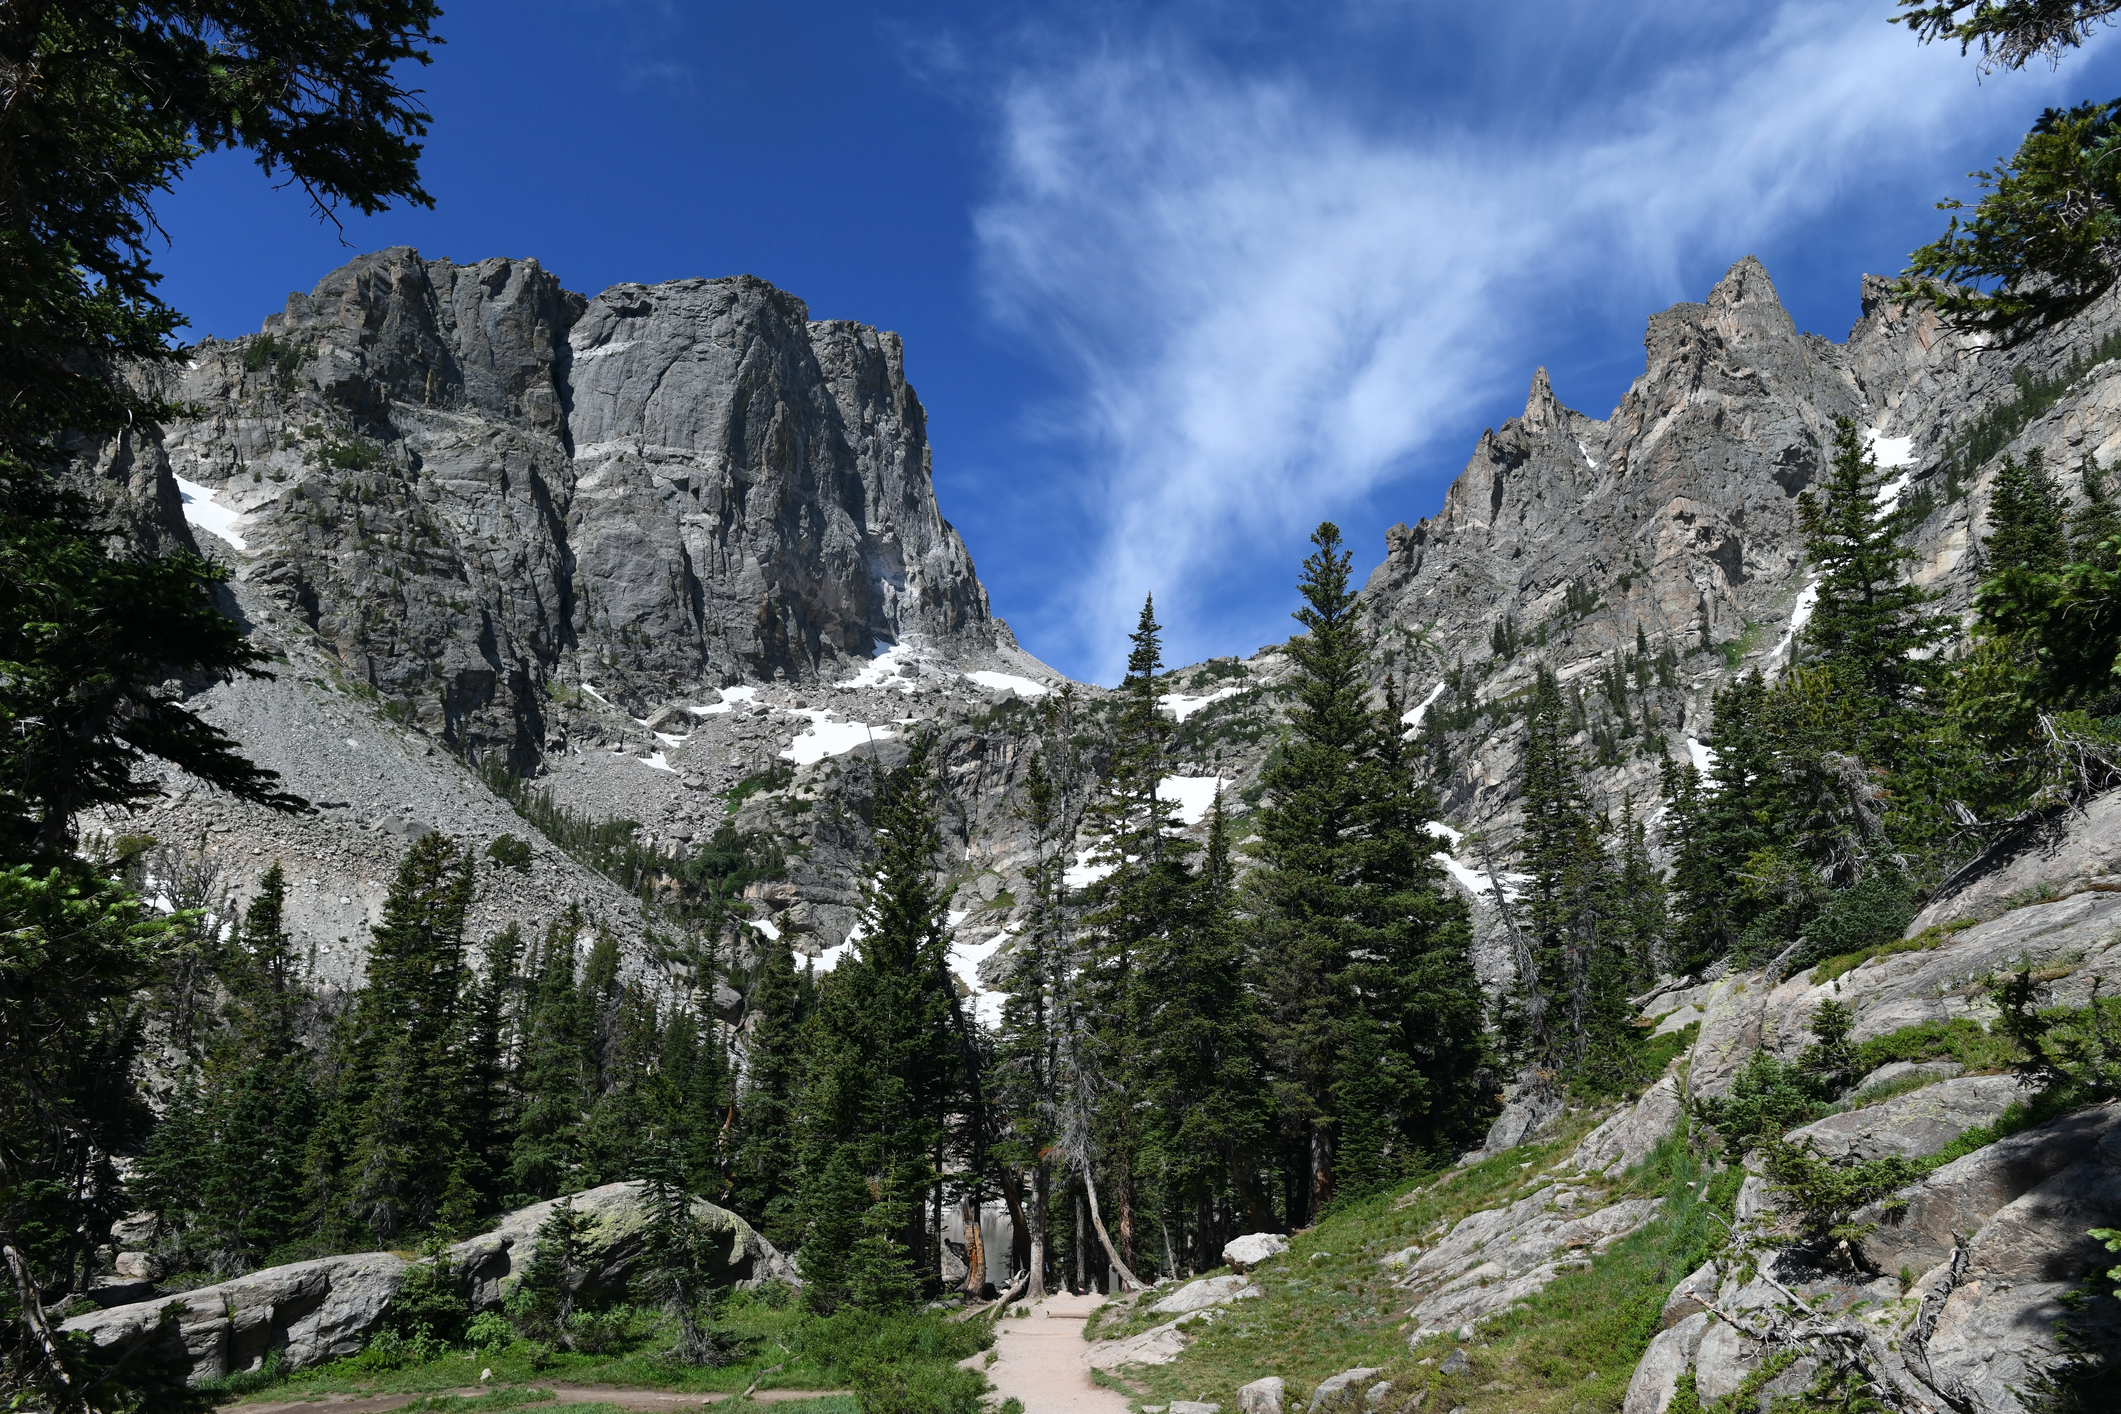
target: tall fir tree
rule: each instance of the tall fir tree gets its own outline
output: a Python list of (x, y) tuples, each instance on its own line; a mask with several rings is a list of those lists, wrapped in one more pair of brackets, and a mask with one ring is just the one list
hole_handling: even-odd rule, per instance
[(1948, 621), (1931, 607), (1935, 596), (1910, 581), (1906, 568), (1915, 556), (1905, 543), (1909, 510), (1903, 504), (1881, 511), (1882, 475), (1850, 418), (1837, 419), (1832, 462), (1822, 480), (1799, 497), (1798, 517), (1819, 592), (1798, 644), (1802, 658), (1831, 673), (1836, 693), (1862, 701), (1852, 714), (1870, 724), (1860, 749), (1873, 764), (1894, 765), (1919, 736), (1908, 718), (1933, 700), (1938, 673), (1932, 654), (1948, 630)]
[[(1383, 722), (1367, 701), (1367, 652), (1339, 529), (1327, 523), (1315, 531), (1299, 585), (1305, 605), (1295, 615), (1305, 632), (1290, 640), (1293, 704), (1279, 762), (1262, 779), (1269, 799), (1256, 818), (1258, 868), (1247, 882), (1256, 923), (1252, 945), (1264, 976), (1268, 1054), (1275, 1073), (1275, 1107), (1283, 1125), (1286, 1221), (1301, 1226), (1337, 1197), (1345, 1137), (1360, 1140), (1345, 1156), (1355, 1189), (1403, 1171), (1457, 1101), (1431, 1083), (1430, 1066), (1451, 1067), (1478, 1038), (1466, 1035), (1462, 984), (1439, 975), (1454, 962), (1462, 972), (1469, 935), (1462, 905), (1442, 894), (1440, 875), (1420, 841), (1430, 809), (1399, 754), (1399, 722)], [(1415, 1048), (1408, 1026), (1427, 1009), (1450, 1020), (1438, 1053)], [(1390, 1137), (1370, 1127), (1379, 1113), (1391, 1114)]]
[(731, 1202), (772, 1241), (792, 1251), (802, 1240), (797, 1199), (799, 1176), (796, 1126), (803, 1073), (804, 1021), (792, 951), (784, 939), (763, 939), (758, 945), (759, 959), (746, 1009), (752, 1018), (743, 1037), (744, 1076), (736, 1102), (732, 1139)]
[(2041, 449), (2033, 448), (2022, 461), (2008, 453), (2002, 458), (1992, 488), (1982, 549), (1988, 573), (2014, 569), (2042, 572), (2054, 570), (2071, 557), (2065, 503), (2047, 470)]
[(1222, 1231), (1217, 1209), (1256, 1212), (1261, 1205), (1248, 1184), (1251, 1159), (1267, 1137), (1263, 1080), (1257, 1054), (1257, 1019), (1246, 983), (1248, 967), (1232, 905), (1232, 875), (1227, 821), (1219, 792), (1211, 807), (1206, 851), (1180, 911), (1145, 941), (1139, 956), (1137, 1022), (1144, 1036), (1134, 1088), (1144, 1115), (1143, 1159), (1156, 1176), (1163, 1207), (1171, 1211), (1187, 1266), (1196, 1271), (1217, 1265), (1222, 1244), (1237, 1233)]
[(467, 1228), (477, 1206), (470, 1182), (462, 1108), (466, 1068), (466, 981), (464, 926), (474, 887), (474, 856), (447, 836), (431, 832), (408, 849), (372, 934), (365, 983), (339, 1032), (338, 1065), (326, 1118), (310, 1148), (307, 1170), (324, 1240), (343, 1245), (387, 1245), (412, 1234)]
[(527, 982), (516, 1082), (517, 1118), (509, 1156), (508, 1187), (525, 1202), (554, 1197), (572, 1188), (579, 1163), (579, 1128), (586, 1097), (582, 1058), (587, 1044), (577, 983), (576, 946), (584, 921), (578, 906), (570, 905), (549, 923)]
[(1120, 704), (1111, 760), (1091, 822), (1099, 837), (1093, 858), (1110, 871), (1090, 888), (1085, 924), (1091, 935), (1090, 964), (1081, 981), (1086, 1003), (1097, 1020), (1097, 1073), (1103, 1084), (1096, 1100), (1099, 1159), (1116, 1213), (1118, 1246), (1128, 1267), (1139, 1266), (1140, 1220), (1139, 1164), (1145, 1137), (1139, 1125), (1146, 1031), (1140, 969), (1144, 951), (1158, 945), (1169, 929), (1182, 926), (1190, 891), (1186, 859), (1197, 847), (1177, 834), (1173, 803), (1161, 796), (1170, 726), (1159, 709), (1159, 679), (1163, 672), (1161, 633), (1151, 598), (1146, 599), (1130, 641), (1128, 665), (1118, 691)]
[(947, 970), (947, 893), (937, 872), (940, 850), (931, 738), (923, 737), (884, 782), (876, 804), (877, 870), (862, 889), (861, 935), (856, 952), (824, 980), (810, 1030), (811, 1073), (805, 1084), (802, 1268), (814, 1306), (893, 1304), (917, 1291), (933, 1266), (927, 1245), (927, 1201), (942, 1176), (937, 1168), (950, 1116), (964, 1112), (960, 1049), (950, 1024), (954, 982)]

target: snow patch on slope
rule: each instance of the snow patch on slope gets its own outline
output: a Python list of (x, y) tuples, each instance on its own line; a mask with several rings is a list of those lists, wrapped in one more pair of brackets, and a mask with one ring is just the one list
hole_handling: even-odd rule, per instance
[(1215, 702), (1234, 696), (1243, 689), (1236, 686), (1226, 686), (1204, 696), (1194, 697), (1176, 693), (1167, 694), (1157, 699), (1162, 710), (1169, 711), (1176, 721), (1183, 723), (1192, 715)]
[(1422, 701), (1406, 711), (1402, 717), (1402, 722), (1409, 728), (1403, 735), (1404, 739), (1411, 740), (1418, 736), (1427, 711), (1440, 696), (1446, 685), (1444, 681), (1439, 681)]
[(209, 532), (240, 551), (249, 552), (243, 529), (247, 516), (216, 501), (214, 490), (201, 484), (177, 476), (175, 480), (180, 493), (184, 518), (192, 526)]
[(1180, 820), (1187, 826), (1197, 825), (1207, 816), (1220, 789), (1225, 783), (1220, 776), (1199, 777), (1171, 776), (1159, 780), (1157, 792), (1159, 798), (1175, 802)]

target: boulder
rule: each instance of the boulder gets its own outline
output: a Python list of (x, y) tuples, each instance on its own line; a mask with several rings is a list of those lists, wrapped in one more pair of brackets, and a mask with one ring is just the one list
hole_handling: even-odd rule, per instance
[(1395, 1285), (1420, 1293), (1409, 1313), (1414, 1318), (1413, 1342), (1473, 1324), (1542, 1290), (1560, 1271), (1580, 1264), (1653, 1218), (1661, 1209), (1661, 1199), (1631, 1199), (1578, 1213), (1577, 1205), (1592, 1194), (1565, 1184), (1546, 1187), (1506, 1207), (1474, 1213), (1456, 1224), (1447, 1236), (1411, 1263)]
[[(571, 1196), (583, 1229), (584, 1267), (574, 1279), (578, 1296), (590, 1300), (623, 1298), (643, 1255), (647, 1214), (639, 1182), (614, 1183)], [(508, 1213), (493, 1230), (451, 1247), (449, 1255), (465, 1285), (467, 1298), (474, 1310), (490, 1309), (503, 1303), (536, 1256), (538, 1231), (562, 1200), (550, 1200)], [(749, 1285), (771, 1280), (801, 1284), (793, 1262), (735, 1213), (695, 1198), (692, 1213), (710, 1235), (709, 1281), (716, 1285)]]
[(1237, 1390), (1238, 1407), (1242, 1414), (1284, 1414), (1286, 1383), (1281, 1377), (1269, 1376), (1244, 1385)]
[[(2084, 1275), (2103, 1271), (2112, 1261), (2088, 1230), (2112, 1225), (2121, 1215), (2121, 1125), (2097, 1150), (2025, 1191), (1993, 1213), (1968, 1243), (1956, 1282), (1949, 1267), (1932, 1289), (1944, 1296), (1924, 1351), (1937, 1387), (1957, 1393), (1979, 1410), (2018, 1414), (2020, 1396), (2066, 1361), (2065, 1343), (2094, 1350), (2121, 1348), (2121, 1303), (2104, 1296), (2111, 1284), (2099, 1282), (2100, 1297), (2083, 1302), (2080, 1292)], [(2057, 1330), (2065, 1318), (2071, 1325), (2067, 1342)]]
[(1458, 1348), (1442, 1361), (1439, 1367), (1440, 1373), (1450, 1377), (1465, 1374), (1469, 1367), (1469, 1361), (1463, 1349)]
[(1200, 1279), (1187, 1283), (1149, 1308), (1153, 1314), (1178, 1315), (1226, 1304), (1241, 1299), (1260, 1297), (1264, 1293), (1256, 1286), (1250, 1285), (1243, 1275), (1233, 1275)]
[(1563, 1114), (1564, 1104), (1559, 1091), (1551, 1086), (1520, 1086), (1517, 1094), (1507, 1102), (1489, 1130), (1480, 1154), (1484, 1156), (1496, 1154), (1534, 1139)]
[(1999, 1210), (2062, 1172), (2088, 1162), (2121, 1169), (2121, 1100), (2083, 1109), (2000, 1140), (1944, 1166), (1896, 1196), (1907, 1204), (1896, 1217), (1879, 1204), (1858, 1211), (1855, 1222), (1878, 1224), (1860, 1243), (1860, 1258), (1871, 1271), (1925, 1273), (1950, 1259), (1959, 1236), (1977, 1231)]
[(1673, 1132), (1684, 1108), (1676, 1077), (1666, 1076), (1648, 1089), (1636, 1103), (1616, 1113), (1584, 1137), (1567, 1164), (1576, 1173), (1608, 1173), (1624, 1171), (1641, 1162), (1661, 1142)]
[(1178, 1318), (1126, 1339), (1094, 1342), (1084, 1359), (1086, 1365), (1093, 1369), (1114, 1370), (1130, 1365), (1158, 1365), (1171, 1363), (1185, 1350), (1191, 1338), (1180, 1326), (1189, 1320), (1200, 1321), (1210, 1317), (1194, 1316)]
[(1219, 1414), (1221, 1405), (1210, 1402), (1177, 1400), (1168, 1405), (1168, 1414)]
[(1237, 1272), (1244, 1273), (1273, 1257), (1286, 1252), (1289, 1245), (1286, 1237), (1275, 1233), (1261, 1232), (1239, 1236), (1226, 1244), (1222, 1253), (1225, 1262)]
[(1663, 1414), (1675, 1396), (1679, 1382), (1695, 1359), (1703, 1335), (1713, 1318), (1706, 1311), (1697, 1309), (1659, 1332), (1651, 1341), (1632, 1377), (1623, 1401), (1622, 1414)]
[(1854, 1088), (1854, 1093), (1859, 1096), (1868, 1091), (1914, 1076), (1948, 1079), (1962, 1074), (1965, 1068), (1957, 1062), (1946, 1060), (1933, 1060), (1917, 1062), (1901, 1061), (1885, 1063), (1864, 1076)]
[(259, 1368), (272, 1351), (279, 1351), (285, 1368), (298, 1369), (358, 1352), (401, 1285), (409, 1263), (386, 1252), (324, 1258), (272, 1268), (172, 1297), (119, 1306), (67, 1320), (62, 1329), (85, 1334), (97, 1350), (114, 1354), (156, 1339), (164, 1310), (176, 1307), (176, 1336), (191, 1364), (191, 1384)]
[[(1696, 1313), (1706, 1310), (1714, 1298), (1720, 1278), (1719, 1266), (1712, 1259), (1679, 1283), (1668, 1296), (1660, 1314), (1659, 1330), (1670, 1330)], [(1698, 1342), (1698, 1330), (1694, 1339)]]
[(1821, 1156), (1837, 1162), (1865, 1161), (1888, 1157), (1919, 1158), (1941, 1151), (1968, 1129), (1992, 1123), (2010, 1104), (2023, 1100), (2027, 1092), (2014, 1076), (1968, 1076), (1943, 1080), (1872, 1105), (1831, 1115), (1791, 1131), (1787, 1137), (1791, 1143), (1808, 1144)]
[(1694, 1358), (1697, 1391), (1702, 1404), (1706, 1405), (1736, 1391), (1759, 1364), (1760, 1356), (1758, 1344), (1728, 1323), (1711, 1318), (1701, 1334)]
[(1354, 1410), (1362, 1405), (1364, 1388), (1381, 1372), (1381, 1367), (1357, 1367), (1343, 1371), (1324, 1380), (1315, 1389), (1308, 1406), (1308, 1414), (1316, 1414), (1328, 1410)]
[(1368, 1388), (1364, 1395), (1364, 1406), (1370, 1410), (1378, 1410), (1382, 1408), (1393, 1390), (1393, 1385), (1388, 1381), (1380, 1381)]

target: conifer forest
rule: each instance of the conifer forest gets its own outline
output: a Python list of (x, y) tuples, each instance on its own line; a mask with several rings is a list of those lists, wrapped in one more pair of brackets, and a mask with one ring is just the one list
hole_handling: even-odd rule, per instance
[[(559, 469), (651, 431), (588, 428), (589, 389), (697, 298), (804, 376), (759, 404), (825, 446), (841, 387), (887, 388), (899, 438), (924, 436), (910, 390), (864, 327), (809, 322), (802, 303), (749, 278), (569, 295), (534, 265), (365, 255), (246, 340), (186, 342), (158, 287), (155, 199), (207, 152), (239, 151), (331, 214), (433, 206), (420, 166), (430, 115), (408, 77), (443, 39), (432, 0), (275, 5), (0, 5), (0, 873), (0, 1392), (9, 1410), (165, 1414), (248, 1398), (404, 1397), (418, 1410), (617, 1400), (624, 1389), (814, 1399), (819, 1414), (1040, 1414), (1008, 1374), (1046, 1315), (1130, 1350), (1079, 1378), (1111, 1410), (1314, 1412), (2008, 1410), (2112, 1408), (2107, 1257), (2046, 1255), (2063, 1335), (1993, 1335), (2046, 1361), (2003, 1396), (1948, 1363), (1955, 1300), (1994, 1290), (1983, 1223), (1924, 1217), (1939, 1175), (2018, 1143), (2025, 1172), (2080, 1174), (2068, 1238), (2121, 1250), (2108, 1125), (2121, 1094), (2121, 1000), (2101, 992), (2112, 928), (2057, 962), (2024, 936), (1909, 999), (1856, 986), (2046, 907), (2105, 907), (2103, 862), (2057, 887), (2022, 861), (2075, 850), (2121, 783), (2121, 473), (2085, 426), (2121, 345), (2121, 103), (2052, 109), (1896, 280), (1867, 283), (1861, 338), (1803, 345), (1848, 383), (1951, 342), (1959, 371), (1918, 435), (1822, 375), (1724, 541), (1706, 454), (1654, 473), (1684, 549), (1570, 548), (1544, 580), (1470, 538), (1550, 495), (1588, 505), (1649, 468), (1660, 353), (1609, 424), (1561, 408), (1541, 370), (1524, 416), (1488, 433), (1441, 513), (1391, 534), (1384, 567), (1321, 522), (1301, 563), (1250, 569), (1292, 587), (1289, 635), (1249, 658), (1174, 665), (1149, 597), (1114, 688), (1070, 682), (1017, 646), (924, 481), (899, 485), (896, 620), (813, 544), (794, 589), (698, 584), (627, 625)], [(2121, 11), (2109, 0), (1901, 4), (1894, 22), (2000, 69), (2062, 58)], [(449, 516), (463, 427), (478, 423), (522, 552), (497, 589)], [(1951, 1085), (1996, 1102), (1919, 1144), (1819, 1129)], [(1690, 315), (1733, 345), (1791, 323), (1749, 257)], [(362, 777), (431, 785), (394, 815), (292, 767), (343, 738)], [(833, 475), (887, 501), (851, 433)], [(485, 339), (574, 339), (475, 366)], [(758, 539), (741, 558), (768, 579), (793, 552)], [(1531, 1277), (1503, 1249), (1549, 1242)]]

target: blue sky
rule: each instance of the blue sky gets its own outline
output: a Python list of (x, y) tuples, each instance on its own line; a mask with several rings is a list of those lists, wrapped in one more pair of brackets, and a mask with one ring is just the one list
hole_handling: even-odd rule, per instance
[(941, 506), (966, 539), (996, 605), (1031, 651), (1075, 676), (1112, 682), (1144, 591), (1156, 593), (1171, 662), (1250, 650), (1284, 636), (1308, 529), (1329, 517), (1344, 527), (1363, 575), (1381, 559), (1385, 527), (1433, 513), (1481, 430), (1519, 412), (1534, 366), (1546, 365), (1564, 403), (1604, 417), (1641, 369), (1643, 321), (1655, 309), (1703, 294), (1737, 257), (1759, 255), (1801, 328), (1845, 338), (1864, 270), (1891, 273), (1942, 224), (1931, 202), (1970, 191), (1965, 172), (2010, 150), (2043, 106), (2121, 91), (2112, 45), (2096, 39), (2059, 68), (1979, 77), (1972, 62), (1885, 24), (1891, 0), (1432, 4), (1350, 1), (1078, 5), (990, 3), (649, 3), (632, 0), (456, 0), (440, 24), (448, 43), (420, 78), (435, 116), (425, 168), (438, 208), (348, 219), (344, 239), (241, 160), (208, 159), (163, 203), (165, 293), (205, 335), (243, 334), (353, 251), (401, 243), (453, 259), (533, 255), (573, 288), (748, 271), (802, 296), (815, 316), (858, 319), (905, 335), (909, 374), (928, 409)]

